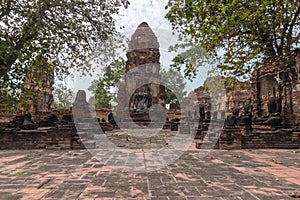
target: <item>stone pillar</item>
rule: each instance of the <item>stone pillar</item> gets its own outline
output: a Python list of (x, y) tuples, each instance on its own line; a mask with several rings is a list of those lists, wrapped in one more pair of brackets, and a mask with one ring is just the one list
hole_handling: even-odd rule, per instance
[(260, 116), (260, 107), (261, 105), (259, 91), (259, 84), (258, 80), (259, 74), (259, 70), (255, 70), (252, 74), (251, 79), (251, 101), (253, 105), (253, 117), (257, 117)]
[(91, 118), (90, 110), (89, 105), (86, 100), (86, 92), (83, 90), (79, 90), (77, 93), (75, 101), (73, 104), (73, 112), (74, 118), (77, 122), (77, 120), (81, 121), (88, 118)]

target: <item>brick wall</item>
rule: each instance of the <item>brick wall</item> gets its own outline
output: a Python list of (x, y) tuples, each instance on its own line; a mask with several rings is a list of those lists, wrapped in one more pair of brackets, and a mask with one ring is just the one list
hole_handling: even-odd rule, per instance
[[(221, 133), (215, 146), (218, 149), (230, 150), (235, 149), (265, 149), (269, 148), (278, 149), (300, 149), (300, 128), (274, 128), (266, 126), (254, 127), (254, 130), (249, 130), (249, 127), (241, 126), (236, 126), (232, 127), (223, 128)], [(201, 142), (197, 141), (196, 144), (197, 148), (201, 148)], [(203, 131), (205, 138), (206, 131)], [(208, 139), (204, 138), (204, 141)]]
[(263, 66), (254, 71), (251, 78), (251, 96), (253, 107), (253, 117), (267, 116), (269, 114), (268, 109), (268, 104), (269, 98), (273, 96), (281, 99), (282, 104), (281, 115), (283, 122), (283, 124), (292, 126), (299, 123), (300, 117), (300, 75), (300, 49), (294, 51), (289, 55), (277, 57), (266, 62), (261, 65)]
[(100, 121), (103, 117), (107, 122), (108, 120), (108, 115), (110, 111), (111, 113), (111, 109), (103, 108), (99, 108), (101, 109), (95, 109), (96, 115), (96, 117), (100, 119)]
[(264, 132), (250, 134), (248, 135), (243, 135), (242, 138), (242, 148), (247, 149), (263, 149), (270, 148), (277, 149), (275, 148), (282, 149), (296, 149), (300, 148), (300, 132), (298, 131), (284, 130), (280, 130), (276, 131)]
[[(0, 122), (8, 122), (12, 121), (14, 117), (18, 115), (22, 115), (23, 114), (22, 111), (16, 111), (0, 110)], [(38, 114), (31, 113), (32, 115), (32, 119), (34, 122), (38, 122), (49, 116), (51, 112), (41, 112)], [(72, 110), (70, 109), (64, 109), (62, 110), (57, 110), (56, 113), (58, 117), (59, 120), (61, 120), (63, 115), (66, 114), (72, 114)]]
[(12, 111), (4, 110), (0, 110), (0, 122), (8, 122), (12, 120), (15, 116), (22, 113), (21, 111)]
[(83, 145), (76, 142), (76, 138), (78, 138), (75, 127), (70, 127), (68, 128), (52, 128), (32, 130), (1, 130), (0, 133), (0, 149), (66, 149), (83, 148)]

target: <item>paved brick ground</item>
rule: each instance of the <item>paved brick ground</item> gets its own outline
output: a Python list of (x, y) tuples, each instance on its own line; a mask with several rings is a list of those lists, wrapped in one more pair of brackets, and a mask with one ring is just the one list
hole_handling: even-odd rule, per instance
[(300, 152), (296, 150), (246, 150), (230, 151), (212, 150), (205, 158), (199, 159), (197, 149), (191, 149), (186, 152), (174, 163), (157, 171), (136, 174), (132, 173), (126, 173), (114, 170), (92, 157), (87, 150), (22, 150), (0, 151), (0, 199), (12, 200), (17, 199), (131, 199), (194, 199), (213, 200), (217, 199), (242, 200), (258, 200), (295, 199), (289, 195), (300, 190)]

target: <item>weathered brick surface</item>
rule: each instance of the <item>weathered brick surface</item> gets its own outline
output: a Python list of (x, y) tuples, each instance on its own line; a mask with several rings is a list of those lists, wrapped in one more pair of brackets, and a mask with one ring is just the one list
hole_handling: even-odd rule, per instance
[(242, 137), (242, 147), (246, 149), (263, 149), (267, 148), (288, 149), (296, 149), (300, 148), (300, 137), (292, 132), (287, 132), (283, 130), (281, 130), (277, 132), (272, 131), (270, 132), (254, 132), (254, 133), (250, 135), (246, 135)]
[[(268, 148), (283, 149), (296, 149), (300, 148), (300, 130), (296, 128), (274, 128), (267, 126), (253, 126), (253, 130), (247, 130), (246, 127), (240, 126), (232, 127), (223, 128), (220, 134), (217, 142), (215, 148), (228, 150), (235, 149), (264, 149)], [(195, 137), (196, 141), (196, 148), (203, 148), (202, 143), (210, 138), (207, 135), (207, 130), (199, 128)], [(209, 123), (205, 125), (209, 128)], [(212, 136), (211, 132), (209, 135)]]
[[(6, 151), (1, 151), (0, 158), (0, 199), (37, 199), (41, 200), (60, 199), (143, 199), (151, 200), (165, 199), (230, 200), (277, 200), (281, 199), (288, 200), (293, 200), (299, 191), (300, 182), (299, 151), (289, 150), (257, 150), (247, 151), (243, 150), (225, 151), (213, 150), (203, 157), (199, 157), (200, 151), (192, 149), (187, 151), (179, 158), (170, 164), (154, 171), (139, 173), (130, 173), (115, 169), (123, 164), (121, 163), (114, 167), (96, 158), (86, 150), (66, 150), (60, 151), (34, 150), (26, 151), (22, 150)], [(128, 156), (123, 158), (126, 163), (131, 163), (132, 157)], [(147, 158), (141, 157), (137, 163), (147, 163)], [(105, 151), (98, 156), (101, 158), (110, 157)]]
[[(0, 122), (7, 122), (12, 121), (14, 117), (18, 115), (22, 115), (23, 114), (21, 110), (19, 111), (12, 111), (0, 109)], [(40, 112), (36, 114), (35, 113), (31, 113), (32, 117), (32, 120), (35, 122), (39, 122), (43, 120), (49, 116), (51, 112), (50, 111), (48, 112)], [(66, 114), (72, 114), (72, 109), (58, 109), (60, 110), (56, 110), (56, 112), (55, 112), (59, 120), (62, 120), (62, 116)]]
[(79, 90), (77, 93), (75, 101), (73, 104), (73, 115), (75, 120), (79, 120), (80, 121), (87, 118), (91, 118), (91, 110), (89, 103), (87, 103), (86, 98), (86, 92), (83, 90)]
[(253, 117), (260, 117), (268, 114), (268, 102), (269, 98), (273, 96), (278, 98), (282, 100), (281, 108), (282, 106), (281, 115), (283, 124), (288, 125), (293, 125), (299, 123), (300, 115), (300, 97), (299, 93), (300, 89), (299, 77), (300, 69), (300, 53), (299, 49), (289, 55), (277, 57), (268, 61), (263, 63), (262, 67), (254, 71), (251, 78), (251, 85), (252, 87), (251, 96), (253, 107)]
[(98, 108), (100, 109), (95, 109), (96, 115), (97, 118), (102, 119), (106, 119), (104, 120), (108, 121), (108, 115), (110, 111), (111, 113), (111, 109), (103, 108)]
[(228, 128), (223, 130), (219, 138), (219, 148), (222, 149), (228, 149), (226, 150), (233, 149), (241, 149), (242, 147), (242, 133), (240, 129), (238, 128), (234, 128), (228, 129)]
[[(131, 117), (135, 116), (135, 111), (142, 109), (145, 105), (147, 108), (154, 105), (165, 105), (166, 94), (165, 87), (161, 83), (159, 77), (160, 65), (159, 61), (160, 57), (159, 46), (158, 40), (154, 33), (147, 23), (144, 22), (139, 25), (129, 41), (129, 48), (126, 54), (127, 58), (126, 65), (126, 73), (124, 82), (120, 86), (118, 97), (117, 115), (121, 120), (128, 118), (128, 110), (132, 114)], [(146, 101), (144, 106), (141, 106), (145, 100), (146, 98)], [(145, 99), (140, 99), (143, 95)], [(149, 116), (147, 121), (150, 121)]]
[(74, 126), (74, 128), (51, 128), (47, 129), (27, 130), (29, 131), (23, 130), (0, 130), (0, 149), (39, 149), (43, 148), (50, 149), (69, 149), (73, 148), (73, 144), (78, 147), (74, 138), (78, 137), (76, 134), (76, 130)]
[(11, 111), (3, 109), (0, 109), (0, 122), (8, 122), (12, 120), (16, 115), (22, 114), (21, 112), (23, 111)]

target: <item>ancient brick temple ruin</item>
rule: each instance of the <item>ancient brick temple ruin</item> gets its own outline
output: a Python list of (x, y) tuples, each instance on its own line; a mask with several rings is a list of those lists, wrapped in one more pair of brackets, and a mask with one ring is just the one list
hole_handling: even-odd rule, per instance
[(299, 79), (300, 61), (300, 51), (298, 50), (289, 55), (276, 58), (265, 63), (264, 66), (255, 71), (251, 79), (252, 85), (253, 116), (256, 120), (256, 122), (264, 124), (274, 124), (286, 126), (291, 126), (298, 125), (300, 121), (300, 83)]
[[(53, 71), (45, 73), (45, 71), (50, 71), (46, 69), (48, 68), (47, 64), (42, 64), (42, 66), (41, 70), (33, 70), (28, 76), (26, 80), (25, 85), (26, 89), (32, 93), (31, 96), (30, 100), (27, 100), (27, 104), (26, 106), (20, 105), (20, 109), (23, 110), (27, 110), (32, 113), (36, 114), (39, 112), (47, 112), (53, 109), (54, 107), (54, 100), (53, 95), (52, 93), (54, 89), (53, 84), (54, 86), (54, 73)], [(32, 78), (37, 76), (41, 76), (42, 78), (41, 82), (33, 81), (36, 79)], [(24, 97), (27, 98), (29, 97)]]
[[(261, 67), (253, 72), (250, 83), (244, 83), (243, 88), (238, 87), (230, 91), (226, 91), (225, 96), (214, 97), (201, 86), (193, 91), (194, 95), (189, 95), (191, 103), (184, 108), (171, 107), (170, 111), (161, 110), (153, 113), (163, 113), (160, 117), (169, 118), (164, 122), (163, 127), (190, 137), (190, 133), (194, 133), (196, 148), (242, 149), (257, 148), (300, 148), (300, 54), (300, 50), (296, 50), (289, 55), (275, 58), (263, 63)], [(129, 43), (129, 49), (127, 53), (126, 72), (124, 81), (120, 84), (118, 96), (118, 105), (116, 111), (117, 123), (112, 123), (109, 116), (101, 122), (97, 117), (97, 110), (94, 114), (86, 100), (86, 95), (84, 91), (78, 91), (73, 108), (73, 115), (75, 120), (52, 127), (43, 127), (33, 130), (22, 130), (18, 127), (11, 126), (11, 122), (0, 122), (0, 149), (19, 148), (27, 149), (32, 148), (61, 149), (84, 148), (82, 141), (99, 133), (99, 123), (103, 131), (110, 131), (114, 128), (128, 128), (120, 125), (129, 125), (133, 124), (145, 127), (145, 125), (158, 124), (162, 121), (155, 121), (151, 112), (157, 107), (165, 109), (166, 89), (160, 81), (159, 73), (160, 69), (160, 60), (159, 44), (157, 38), (147, 23), (143, 23), (138, 26)], [(49, 106), (47, 100), (38, 105), (39, 110)], [(46, 88), (50, 87), (51, 77), (47, 78)], [(104, 110), (101, 115), (106, 115), (111, 110)], [(96, 144), (92, 143), (87, 143), (94, 148)], [(61, 114), (57, 117), (62, 120)]]
[[(246, 82), (242, 83), (245, 88), (243, 88), (239, 85), (237, 85), (237, 88), (233, 91), (228, 94), (227, 95), (226, 108), (227, 112), (231, 112), (233, 108), (242, 108), (244, 107), (251, 102), (251, 91), (250, 84), (249, 82)], [(247, 86), (244, 86), (245, 85)]]
[(130, 113), (131, 118), (135, 121), (150, 121), (149, 117), (147, 117), (150, 108), (154, 105), (160, 105), (165, 108), (166, 91), (164, 86), (160, 84), (159, 79), (160, 64), (159, 59), (160, 59), (159, 44), (157, 38), (147, 23), (143, 22), (138, 27), (130, 39), (128, 51), (126, 55), (127, 56), (125, 80), (120, 86), (118, 96), (118, 109), (117, 107), (118, 117), (122, 120), (126, 120), (126, 113)]
[[(258, 69), (253, 72), (251, 79), (251, 89), (247, 90), (248, 86), (244, 91), (239, 88), (232, 92), (227, 94), (227, 116), (218, 141), (215, 147), (223, 149), (258, 148), (300, 148), (300, 84), (299, 80), (300, 60), (300, 51), (297, 50), (286, 56), (277, 57), (266, 62)], [(196, 139), (200, 139), (209, 138), (208, 126), (207, 122), (200, 122), (198, 130), (196, 135)], [(197, 146), (201, 148), (201, 139)]]
[[(21, 100), (18, 104), (18, 110), (11, 111), (7, 109), (5, 105), (0, 105), (0, 122), (7, 122), (13, 119), (16, 115), (20, 115), (26, 111), (26, 110), (30, 112), (34, 121), (38, 121), (42, 120), (55, 108), (54, 101), (53, 93), (54, 87), (53, 88), (54, 82), (54, 73), (49, 66), (50, 64), (46, 62), (46, 59), (41, 56), (38, 57), (39, 62), (35, 69), (32, 69), (30, 73), (26, 77), (24, 84), (24, 89), (22, 93)], [(40, 80), (37, 80), (36, 77), (40, 77)], [(62, 112), (68, 112), (67, 110)]]
[[(196, 105), (199, 106), (199, 117), (200, 121), (209, 120), (211, 117), (211, 97), (208, 91), (203, 88), (205, 87), (201, 86), (197, 88), (192, 91), (194, 92), (189, 93), (188, 97), (193, 104), (195, 103), (193, 102), (197, 102)], [(187, 108), (187, 110), (193, 110), (193, 108)], [(196, 94), (194, 95), (191, 94)], [(187, 106), (189, 106), (188, 104)]]

